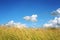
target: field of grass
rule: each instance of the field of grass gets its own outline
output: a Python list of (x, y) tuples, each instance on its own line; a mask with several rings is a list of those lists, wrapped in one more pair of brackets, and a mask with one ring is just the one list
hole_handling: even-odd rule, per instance
[(0, 27), (0, 40), (60, 40), (60, 29), (45, 29), (39, 28), (41, 29), (35, 28), (13, 28), (15, 27), (12, 28)]

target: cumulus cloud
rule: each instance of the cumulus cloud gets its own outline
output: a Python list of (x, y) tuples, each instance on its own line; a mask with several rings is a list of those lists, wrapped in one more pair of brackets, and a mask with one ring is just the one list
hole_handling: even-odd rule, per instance
[(49, 24), (47, 23), (42, 26), (46, 27), (52, 27), (52, 24)]
[(12, 20), (10, 21), (6, 24), (4, 25), (14, 25), (16, 23)]
[(28, 21), (31, 19), (30, 16), (25, 16), (24, 19)]
[(58, 9), (52, 12), (51, 12), (53, 16), (60, 16), (60, 8), (58, 8)]
[(60, 13), (60, 9), (59, 7), (56, 11), (59, 13)]
[(25, 16), (24, 19), (28, 21), (37, 22), (37, 17), (39, 16), (35, 15), (31, 15), (33, 16)]
[(60, 27), (60, 8), (58, 8), (58, 9), (52, 12), (53, 17), (54, 16), (58, 16), (56, 17), (52, 20), (49, 20), (49, 22), (44, 24), (44, 27)]
[(26, 27), (27, 27), (26, 24), (22, 24), (19, 22), (15, 22), (13, 20), (9, 21), (6, 25), (5, 23), (6, 26), (15, 27), (19, 28)]
[(31, 21), (34, 22), (36, 22), (37, 21), (37, 17), (39, 16), (36, 15), (32, 15), (31, 17)]
[(43, 26), (46, 27), (60, 27), (60, 16), (59, 18), (57, 17), (56, 16), (53, 20), (49, 20), (49, 22), (44, 24)]

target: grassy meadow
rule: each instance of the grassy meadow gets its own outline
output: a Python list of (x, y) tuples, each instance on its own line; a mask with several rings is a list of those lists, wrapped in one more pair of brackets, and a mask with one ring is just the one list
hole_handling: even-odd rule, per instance
[(17, 28), (13, 27), (9, 28), (5, 27), (0, 27), (0, 40), (60, 40), (60, 29), (49, 29), (37, 28)]

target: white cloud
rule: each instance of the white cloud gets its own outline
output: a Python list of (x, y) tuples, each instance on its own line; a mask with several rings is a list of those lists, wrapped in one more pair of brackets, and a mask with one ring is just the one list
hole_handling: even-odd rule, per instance
[(31, 19), (30, 16), (25, 16), (24, 19), (28, 21)]
[(53, 20), (49, 20), (49, 22), (44, 24), (43, 26), (46, 27), (59, 27), (60, 25), (60, 16), (59, 18), (55, 17)]
[(52, 12), (52, 15), (56, 16), (60, 16), (60, 8), (58, 8), (58, 9)]
[(35, 15), (32, 15), (31, 18), (32, 23), (33, 22), (37, 22), (37, 17), (39, 16)]
[(60, 13), (60, 9), (59, 7), (56, 11), (59, 13)]
[(27, 27), (26, 24), (16, 23), (16, 25), (15, 23), (16, 27), (20, 28), (23, 27)]
[(31, 15), (33, 16), (25, 16), (24, 19), (28, 21), (37, 22), (37, 17), (39, 16), (35, 15)]
[(58, 16), (56, 17), (52, 20), (48, 20), (50, 21), (42, 26), (47, 27), (60, 27), (60, 8), (59, 8), (51, 13), (53, 14), (51, 15)]
[(5, 25), (14, 25), (16, 23), (12, 20), (10, 21)]
[(10, 21), (6, 24), (4, 25), (11, 27), (15, 27), (20, 28), (27, 27), (26, 24), (22, 24), (19, 22), (15, 22), (12, 20)]
[(46, 27), (52, 27), (52, 24), (47, 24), (47, 23), (42, 26)]

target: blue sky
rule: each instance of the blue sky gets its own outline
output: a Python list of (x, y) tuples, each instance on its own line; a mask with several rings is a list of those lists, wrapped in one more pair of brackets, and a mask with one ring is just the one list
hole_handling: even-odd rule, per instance
[(27, 24), (29, 26), (33, 25), (33, 23), (25, 20), (22, 18), (25, 16), (30, 16), (34, 14), (37, 14), (38, 16), (37, 20), (39, 20), (35, 23), (39, 26), (41, 26), (45, 23), (49, 21), (49, 20), (54, 18), (55, 17), (51, 16), (51, 12), (59, 8), (60, 8), (60, 0), (0, 0), (0, 24), (4, 24), (11, 20), (14, 20), (15, 22), (19, 22)]

